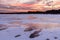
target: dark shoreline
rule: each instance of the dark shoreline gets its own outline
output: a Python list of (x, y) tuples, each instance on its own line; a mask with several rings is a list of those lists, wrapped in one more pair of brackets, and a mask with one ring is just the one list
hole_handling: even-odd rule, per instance
[(38, 11), (34, 12), (28, 11), (30, 12), (18, 12), (6, 13), (0, 13), (1, 14), (60, 14), (60, 10), (48, 10), (50, 11), (42, 12)]

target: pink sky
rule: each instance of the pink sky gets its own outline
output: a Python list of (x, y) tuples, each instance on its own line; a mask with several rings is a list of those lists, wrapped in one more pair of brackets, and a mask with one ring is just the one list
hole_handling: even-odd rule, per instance
[[(43, 11), (51, 10), (55, 9), (56, 10), (60, 9), (60, 1), (58, 0), (54, 0), (52, 1), (54, 2), (50, 3), (52, 5), (48, 6), (48, 4), (44, 3), (44, 5), (42, 0), (40, 3), (40, 0), (23, 0), (25, 1), (21, 0), (20, 1), (18, 0), (11, 0), (13, 1), (9, 0), (0, 0), (0, 5), (1, 3), (0, 8), (0, 13), (1, 11), (5, 12), (26, 12), (31, 11), (35, 12), (36, 11), (40, 11), (45, 12)], [(48, 2), (51, 1), (53, 0), (49, 0), (48, 1)], [(3, 6), (1, 8), (1, 5), (5, 5)], [(21, 9), (22, 6), (23, 9)], [(28, 5), (28, 3), (29, 3), (29, 4)], [(15, 6), (17, 7), (14, 7)], [(4, 9), (4, 7), (5, 7), (5, 8)], [(4, 10), (5, 10), (6, 11), (4, 11)]]

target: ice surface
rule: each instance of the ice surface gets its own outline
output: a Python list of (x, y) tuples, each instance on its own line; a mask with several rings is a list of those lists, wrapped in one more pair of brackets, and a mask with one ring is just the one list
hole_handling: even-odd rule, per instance
[[(45, 39), (55, 40), (55, 38), (53, 37), (57, 37), (57, 39), (56, 40), (60, 40), (60, 30), (59, 32), (60, 29), (51, 30), (51, 31), (47, 29), (42, 30), (39, 34), (40, 35), (34, 38), (30, 38), (29, 36), (35, 31), (28, 32), (24, 32), (24, 29), (17, 27), (15, 28), (9, 28), (6, 30), (0, 31), (0, 39), (2, 40), (6, 40), (4, 39), (9, 40), (47, 40)], [(17, 35), (21, 35), (22, 36), (14, 37)]]
[[(0, 40), (60, 40), (60, 28), (52, 28), (52, 29), (42, 29), (41, 32), (39, 32), (39, 33), (37, 32), (40, 35), (33, 38), (30, 38), (29, 36), (36, 31), (35, 30), (29, 31), (28, 32), (23, 31), (25, 30), (25, 28), (21, 26), (16, 26), (16, 25), (18, 25), (20, 21), (22, 22), (24, 25), (25, 23), (30, 23), (30, 22), (33, 22), (34, 23), (34, 22), (45, 22), (48, 23), (49, 21), (51, 23), (54, 22), (54, 23), (60, 23), (60, 15), (42, 15), (42, 14), (40, 14), (38, 15), (38, 14), (15, 14), (13, 15), (13, 14), (11, 15), (11, 14), (0, 14), (0, 24), (5, 24), (6, 25), (7, 24), (9, 27), (7, 29), (3, 30), (0, 31)], [(46, 17), (50, 19), (50, 18), (57, 18), (52, 20), (49, 20), (47, 21), (47, 19), (46, 20), (41, 20), (39, 18), (46, 18)], [(29, 19), (29, 17), (27, 18), (27, 16), (35, 16), (33, 17), (34, 18), (34, 17), (38, 17), (36, 19)], [(12, 24), (15, 24), (15, 26), (12, 25)], [(19, 19), (19, 18), (21, 18)], [(11, 24), (11, 23), (13, 23)], [(11, 26), (10, 26), (11, 25)], [(16, 27), (15, 26), (16, 26)]]

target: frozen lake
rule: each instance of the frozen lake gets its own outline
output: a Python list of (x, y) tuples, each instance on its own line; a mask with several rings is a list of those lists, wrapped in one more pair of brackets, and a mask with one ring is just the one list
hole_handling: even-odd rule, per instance
[(26, 32), (24, 32), (25, 28), (21, 26), (20, 25), (28, 23), (60, 23), (60, 15), (51, 15), (47, 14), (49, 15), (44, 14), (46, 15), (40, 14), (0, 14), (0, 26), (2, 23), (3, 27), (1, 25), (0, 28), (0, 40), (60, 40), (60, 28), (56, 27), (58, 28), (53, 27), (55, 28), (47, 29), (49, 28), (45, 29), (45, 28), (41, 30), (43, 31), (39, 32), (39, 36), (32, 38), (30, 38), (30, 36), (34, 31), (35, 33), (35, 30)]

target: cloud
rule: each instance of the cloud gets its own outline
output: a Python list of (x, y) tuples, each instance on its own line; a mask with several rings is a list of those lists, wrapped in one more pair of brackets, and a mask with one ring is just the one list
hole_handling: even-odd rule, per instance
[(0, 4), (0, 12), (4, 12), (2, 13), (7, 12), (19, 12), (29, 10), (33, 10), (31, 9), (33, 8), (29, 7), (17, 6), (6, 5)]

